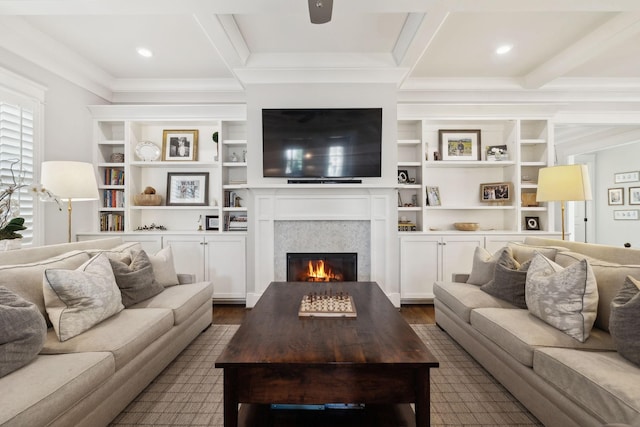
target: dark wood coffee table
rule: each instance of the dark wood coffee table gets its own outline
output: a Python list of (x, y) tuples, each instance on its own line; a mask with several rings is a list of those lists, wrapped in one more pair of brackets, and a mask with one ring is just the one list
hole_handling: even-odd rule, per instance
[[(272, 282), (216, 361), (215, 366), (224, 369), (224, 426), (238, 426), (238, 404), (298, 404), (361, 403), (374, 405), (415, 403), (415, 424), (421, 427), (430, 425), (430, 368), (438, 367), (439, 363), (375, 282), (344, 282), (322, 283)], [(356, 318), (340, 318), (298, 317), (302, 297), (310, 292), (322, 293), (328, 289), (334, 292), (348, 292), (353, 298), (357, 313)]]

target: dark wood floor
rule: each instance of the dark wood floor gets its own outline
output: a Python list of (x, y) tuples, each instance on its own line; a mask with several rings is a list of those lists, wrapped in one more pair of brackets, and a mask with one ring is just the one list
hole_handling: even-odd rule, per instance
[[(427, 304), (410, 304), (410, 305), (401, 305), (400, 312), (408, 323), (413, 324), (435, 324), (435, 315), (433, 305)], [(248, 310), (244, 305), (222, 304), (214, 304), (213, 311), (213, 324), (240, 324)]]

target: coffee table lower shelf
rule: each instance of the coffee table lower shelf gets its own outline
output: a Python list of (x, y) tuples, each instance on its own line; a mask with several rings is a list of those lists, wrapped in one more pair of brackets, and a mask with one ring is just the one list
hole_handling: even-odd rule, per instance
[(271, 409), (270, 405), (252, 404), (240, 404), (238, 427), (297, 427), (301, 426), (310, 427), (330, 426), (335, 427), (416, 427), (415, 414), (409, 404), (388, 404), (366, 405), (364, 409), (335, 409), (313, 410), (279, 409)]

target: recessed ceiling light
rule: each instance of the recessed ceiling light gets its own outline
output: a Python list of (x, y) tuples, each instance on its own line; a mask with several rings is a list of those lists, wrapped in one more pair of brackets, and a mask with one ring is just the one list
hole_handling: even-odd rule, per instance
[(150, 49), (142, 47), (138, 47), (140, 48), (137, 48), (137, 53), (142, 56), (146, 58), (149, 58), (153, 56), (153, 52)]
[(503, 55), (509, 52), (513, 47), (513, 45), (502, 45), (496, 49), (496, 53), (499, 55)]

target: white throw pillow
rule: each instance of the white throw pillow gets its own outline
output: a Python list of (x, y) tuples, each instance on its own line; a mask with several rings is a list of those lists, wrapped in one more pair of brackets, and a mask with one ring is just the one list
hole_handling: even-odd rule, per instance
[(175, 269), (171, 246), (162, 249), (154, 255), (148, 254), (153, 270), (155, 281), (165, 287), (173, 286), (178, 284), (178, 278)]
[(595, 276), (587, 260), (582, 260), (564, 268), (539, 253), (533, 257), (526, 276), (525, 293), (526, 304), (530, 313), (579, 341), (584, 342), (588, 338), (596, 318), (598, 302), (598, 292)]
[(46, 269), (43, 276), (43, 291), (46, 309), (55, 331), (60, 341), (65, 341), (80, 334), (95, 325), (124, 309), (120, 291), (116, 283), (110, 262), (106, 255), (101, 253), (92, 258), (75, 270), (53, 269)]

